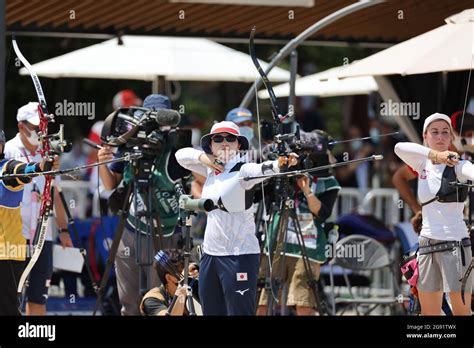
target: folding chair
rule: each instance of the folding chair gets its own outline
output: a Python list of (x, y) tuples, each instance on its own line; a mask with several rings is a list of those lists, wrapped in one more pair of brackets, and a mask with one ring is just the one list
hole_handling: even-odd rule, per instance
[[(330, 281), (332, 296), (333, 313), (336, 313), (337, 306), (345, 304), (341, 316), (349, 308), (353, 308), (358, 315), (360, 315), (362, 306), (366, 308), (364, 315), (368, 315), (374, 311), (377, 307), (389, 307), (392, 315), (397, 304), (405, 311), (403, 304), (404, 299), (397, 282), (395, 274), (395, 264), (390, 259), (388, 251), (381, 243), (374, 239), (363, 235), (358, 235), (354, 234), (346, 237), (337, 242), (333, 251), (333, 257), (329, 264)], [(336, 297), (334, 286), (334, 272), (333, 267), (342, 269), (345, 285), (348, 289), (349, 297)], [(359, 275), (362, 274), (368, 276), (371, 281), (365, 296), (360, 296), (360, 291), (355, 295), (354, 289), (361, 290), (360, 287), (354, 287), (351, 283), (350, 278), (354, 275)], [(374, 288), (374, 275), (378, 272), (382, 273), (384, 270), (389, 276), (387, 283), (390, 284), (388, 288)], [(376, 292), (386, 292), (382, 295), (374, 293)]]

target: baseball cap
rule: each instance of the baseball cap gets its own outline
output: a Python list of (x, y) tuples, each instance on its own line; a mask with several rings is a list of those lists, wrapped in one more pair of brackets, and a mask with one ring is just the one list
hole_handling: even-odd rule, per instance
[(37, 102), (29, 102), (29, 103), (25, 105), (18, 109), (17, 116), (17, 121), (20, 122), (26, 121), (30, 123), (35, 126), (39, 126), (40, 122), (39, 114), (38, 113), (38, 109), (39, 103)]
[(227, 113), (225, 121), (235, 122), (233, 123), (237, 124), (242, 123), (248, 121), (253, 121), (253, 116), (250, 110), (249, 110), (245, 108), (234, 108)]
[(143, 106), (145, 108), (154, 110), (163, 109), (171, 109), (171, 105), (170, 101), (168, 97), (160, 94), (151, 94), (144, 99)]
[(113, 101), (113, 107), (114, 109), (130, 107), (131, 106), (139, 106), (142, 102), (142, 101), (133, 91), (129, 89), (125, 89), (125, 90), (120, 91), (114, 96)]
[(435, 121), (439, 120), (443, 120), (448, 123), (449, 126), (452, 133), (454, 134), (453, 129), (451, 123), (451, 119), (447, 115), (439, 113), (434, 113), (425, 119), (423, 127), (423, 133), (425, 133), (429, 125)]

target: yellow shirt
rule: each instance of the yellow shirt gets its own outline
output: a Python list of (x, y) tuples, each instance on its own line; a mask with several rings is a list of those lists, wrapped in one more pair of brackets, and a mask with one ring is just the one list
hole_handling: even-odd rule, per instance
[[(15, 187), (6, 185), (3, 181), (0, 180), (0, 260), (11, 260), (22, 261), (26, 259), (26, 241), (22, 234), (21, 204), (23, 193), (23, 185)], [(2, 174), (5, 174), (5, 170), (8, 164), (9, 160), (1, 160), (0, 165)]]

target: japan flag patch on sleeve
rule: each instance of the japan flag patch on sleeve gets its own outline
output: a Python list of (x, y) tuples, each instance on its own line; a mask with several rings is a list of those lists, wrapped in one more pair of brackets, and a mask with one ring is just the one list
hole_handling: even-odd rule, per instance
[(236, 273), (237, 279), (237, 281), (248, 281), (248, 277), (246, 272), (242, 272), (240, 273)]

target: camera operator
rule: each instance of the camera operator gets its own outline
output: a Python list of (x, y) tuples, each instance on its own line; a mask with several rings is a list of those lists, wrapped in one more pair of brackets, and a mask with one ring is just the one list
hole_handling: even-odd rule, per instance
[[(132, 203), (125, 229), (117, 253), (115, 265), (119, 297), (122, 307), (121, 311), (122, 315), (140, 315), (139, 307), (141, 298), (139, 291), (139, 272), (142, 271), (136, 263), (136, 229), (140, 237), (141, 255), (137, 255), (140, 259), (146, 261), (147, 255), (153, 255), (156, 251), (151, 251), (152, 246), (146, 233), (147, 227), (144, 222), (135, 217), (135, 208)], [(145, 208), (158, 210), (163, 234), (163, 249), (177, 248), (180, 237), (179, 228), (174, 229), (177, 224), (179, 210), (174, 185), (189, 173), (178, 165), (174, 156), (176, 149), (173, 144), (165, 143), (156, 156), (154, 161), (155, 167), (151, 183), (154, 194), (152, 207)], [(130, 184), (133, 179), (133, 168), (129, 163), (117, 162), (109, 166), (101, 165), (98, 173), (106, 189), (111, 190), (117, 188), (123, 178), (125, 184)], [(157, 94), (151, 94), (144, 100), (143, 107), (152, 110), (166, 109), (171, 111), (171, 106), (168, 97)], [(104, 161), (112, 159), (114, 155), (110, 146), (104, 145), (98, 153), (98, 161)], [(156, 273), (146, 266), (145, 279), (150, 278), (150, 284), (154, 287), (159, 285), (159, 280)], [(139, 195), (138, 199), (142, 206), (149, 200), (145, 195)], [(120, 147), (114, 157), (118, 157), (125, 151)]]
[[(300, 176), (296, 180), (297, 188), (295, 202), (297, 217), (303, 235), (303, 239), (311, 266), (311, 270), (315, 279), (319, 278), (321, 264), (327, 261), (326, 250), (327, 238), (324, 228), (325, 221), (329, 218), (341, 187), (333, 175), (331, 170), (326, 170)], [(315, 315), (315, 303), (309, 287), (302, 256), (301, 246), (299, 246), (294, 224), (291, 218), (288, 222), (288, 229), (284, 248), (285, 254), (282, 282), (288, 282), (289, 290), (286, 306), (295, 307), (297, 315)], [(311, 152), (308, 156), (312, 167), (325, 165), (335, 162), (329, 149), (324, 153)], [(266, 315), (268, 301), (267, 292), (263, 291), (260, 298), (257, 315)], [(330, 138), (324, 131), (314, 129), (313, 133), (323, 142), (327, 143)], [(269, 266), (268, 256), (263, 256), (261, 273), (264, 278)], [(266, 245), (271, 245), (275, 239), (276, 226), (271, 226), (267, 237), (270, 242)], [(279, 270), (281, 265), (277, 264), (272, 267)]]
[[(160, 287), (155, 287), (145, 294), (141, 302), (140, 308), (142, 315), (153, 316), (163, 316), (168, 314), (168, 310), (172, 302), (173, 297), (176, 295), (177, 299), (174, 306), (171, 311), (170, 315), (177, 316), (186, 315), (185, 306), (185, 301), (187, 294), (187, 290), (184, 286), (179, 284), (179, 280), (157, 261), (153, 260), (153, 266), (162, 284)], [(169, 249), (164, 251), (169, 258), (171, 267), (181, 273), (183, 272), (185, 263), (184, 260), (184, 252), (180, 249)], [(195, 278), (199, 275), (195, 264), (189, 264), (189, 275)]]
[(259, 164), (242, 162), (245, 158), (245, 153), (249, 148), (249, 140), (240, 134), (238, 126), (234, 122), (223, 121), (213, 125), (210, 133), (202, 137), (201, 146), (204, 152), (190, 148), (184, 148), (176, 152), (176, 158), (183, 167), (206, 177), (206, 181), (203, 187), (202, 198), (212, 199), (219, 208), (209, 212), (204, 239), (200, 270), (199, 294), (204, 315), (255, 315), (257, 279), (260, 249), (255, 233), (255, 223), (251, 207), (253, 202), (251, 190), (255, 185), (265, 179), (259, 179), (244, 181), (243, 177), (249, 177), (279, 172), (281, 166), (287, 163), (290, 167), (297, 163), (296, 154)]

